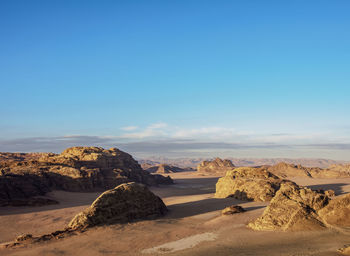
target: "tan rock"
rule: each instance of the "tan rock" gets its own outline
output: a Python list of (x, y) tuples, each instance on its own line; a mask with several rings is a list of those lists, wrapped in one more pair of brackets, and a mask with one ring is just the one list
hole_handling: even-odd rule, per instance
[(227, 172), (225, 176), (219, 179), (216, 185), (216, 190), (215, 197), (220, 198), (233, 197), (241, 200), (264, 201), (270, 201), (280, 187), (281, 183), (293, 183), (290, 181), (283, 180), (264, 169), (259, 168), (245, 167), (241, 167)]
[(219, 159), (221, 158), (217, 158), (212, 161), (204, 161), (200, 163), (197, 167), (197, 171), (202, 174), (225, 174), (226, 171), (231, 170), (235, 167), (231, 161), (226, 159), (225, 160)]
[(222, 215), (231, 215), (237, 213), (245, 212), (245, 211), (241, 206), (233, 205), (228, 207), (227, 207), (222, 210)]
[(331, 167), (324, 169), (317, 167), (306, 167), (299, 165), (290, 164), (282, 162), (271, 166), (266, 166), (267, 170), (278, 176), (283, 178), (290, 177), (299, 177), (322, 178), (333, 178), (350, 177), (350, 165), (332, 165)]
[(158, 164), (160, 165), (150, 167), (145, 170), (151, 173), (166, 174), (170, 173), (174, 173), (178, 172), (185, 171), (184, 169), (174, 166), (165, 164)]
[(21, 160), (22, 155), (16, 157), (12, 156), (11, 160), (0, 162), (0, 205), (13, 205), (12, 202), (22, 200), (22, 202), (35, 196), (41, 196), (53, 189), (72, 191), (90, 191), (111, 189), (123, 183), (133, 181), (148, 185), (167, 184), (173, 184), (172, 178), (157, 174), (153, 175), (143, 170), (139, 164), (128, 154), (115, 148), (105, 149), (98, 147), (73, 147), (65, 150), (60, 154), (49, 153), (36, 155), (34, 160)]
[(103, 193), (93, 202), (91, 206), (74, 217), (68, 226), (73, 229), (79, 229), (99, 225), (103, 225), (117, 223), (124, 223), (136, 220), (155, 217), (164, 215), (168, 210), (161, 199), (148, 190), (146, 186), (136, 183), (125, 183)]
[(318, 211), (319, 216), (321, 217), (323, 221), (329, 225), (344, 227), (350, 227), (350, 194), (347, 194), (343, 196), (340, 196), (331, 200), (327, 206), (322, 209)]
[(329, 198), (325, 195), (307, 188), (300, 187), (294, 184), (289, 183), (281, 184), (281, 188), (277, 192), (275, 196), (271, 201), (269, 206), (265, 210), (261, 217), (249, 223), (248, 226), (255, 230), (280, 230), (284, 231), (288, 230), (292, 231), (307, 230), (315, 230), (324, 228), (325, 226), (317, 212), (319, 210), (328, 204)]

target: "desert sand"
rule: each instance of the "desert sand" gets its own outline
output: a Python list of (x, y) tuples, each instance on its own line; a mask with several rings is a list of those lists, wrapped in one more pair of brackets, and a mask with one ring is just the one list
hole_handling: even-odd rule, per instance
[[(153, 220), (140, 221), (128, 224), (119, 224), (92, 228), (85, 232), (78, 235), (58, 240), (28, 245), (24, 248), (6, 249), (0, 249), (0, 255), (106, 255), (235, 255), (319, 255), (339, 255), (337, 250), (350, 242), (350, 231), (327, 229), (320, 231), (286, 232), (271, 232), (253, 231), (245, 226), (248, 222), (260, 216), (269, 202), (252, 202), (242, 201), (231, 198), (220, 199), (214, 198), (215, 186), (219, 176), (201, 176), (193, 172), (169, 174), (175, 181), (175, 185), (161, 185), (157, 187), (151, 187), (152, 192), (161, 197), (170, 211), (166, 216)], [(57, 191), (49, 192), (50, 198), (57, 200), (61, 204), (36, 207), (0, 207), (0, 243), (12, 240), (19, 235), (28, 233), (40, 235), (64, 228), (74, 216), (92, 203), (100, 193), (84, 193)], [(334, 179), (328, 179), (302, 178), (298, 177), (291, 180), (301, 185), (309, 186), (314, 189), (333, 189), (338, 195), (350, 192), (350, 178)], [(247, 212), (227, 216), (221, 215), (221, 209), (234, 204), (242, 206)]]

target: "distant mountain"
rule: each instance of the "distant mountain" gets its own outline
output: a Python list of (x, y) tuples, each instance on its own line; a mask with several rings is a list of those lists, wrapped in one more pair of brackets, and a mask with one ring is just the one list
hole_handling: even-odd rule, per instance
[[(232, 161), (235, 166), (253, 166), (274, 165), (281, 162), (298, 165), (302, 165), (306, 167), (313, 167), (326, 168), (332, 165), (346, 164), (346, 161), (340, 161), (328, 159), (323, 159), (301, 158), (296, 159), (290, 158), (232, 158), (225, 158)], [(138, 159), (138, 162), (142, 165), (147, 165), (152, 166), (162, 164), (174, 165), (183, 168), (196, 168), (198, 164), (204, 161), (211, 161), (216, 158), (176, 158), (176, 159), (161, 157), (151, 157), (146, 159)]]

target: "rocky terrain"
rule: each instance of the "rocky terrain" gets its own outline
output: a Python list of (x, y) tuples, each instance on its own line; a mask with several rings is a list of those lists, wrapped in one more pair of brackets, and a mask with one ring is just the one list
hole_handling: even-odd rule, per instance
[(333, 165), (328, 168), (323, 169), (318, 167), (305, 167), (301, 165), (297, 165), (285, 163), (286, 162), (282, 162), (272, 166), (264, 166), (267, 170), (276, 175), (283, 178), (288, 177), (300, 177), (323, 178), (335, 178), (350, 177), (350, 167), (347, 165)]
[[(39, 202), (44, 203), (43, 199), (36, 196), (42, 196), (52, 190), (79, 191), (91, 191), (111, 189), (120, 184), (132, 181), (152, 186), (159, 184), (173, 184), (172, 179), (158, 174), (153, 175), (143, 170), (139, 164), (128, 154), (115, 148), (109, 149), (105, 149), (97, 147), (73, 147), (65, 150), (60, 154), (55, 154), (51, 153), (30, 155), (16, 154), (9, 154), (6, 160), (0, 161), (0, 205), (22, 205), (27, 203), (33, 205)], [(54, 203), (49, 200), (48, 203)]]
[(232, 170), (227, 171), (225, 176), (219, 179), (216, 185), (216, 190), (215, 197), (220, 198), (233, 197), (241, 200), (264, 201), (270, 201), (274, 197), (276, 193), (280, 188), (281, 184), (288, 183), (295, 184), (292, 182), (287, 180), (283, 180), (270, 172), (262, 168), (240, 167)]
[(235, 167), (231, 161), (226, 159), (224, 160), (223, 160), (219, 158), (216, 158), (212, 161), (204, 161), (200, 163), (197, 167), (197, 172), (201, 174), (225, 174), (225, 172), (231, 170)]
[(118, 223), (126, 223), (131, 221), (160, 216), (162, 216), (167, 212), (167, 208), (161, 199), (153, 194), (146, 186), (136, 183), (125, 183), (103, 193), (93, 202), (91, 206), (74, 217), (68, 226), (73, 229), (78, 229), (90, 227), (98, 225), (102, 225)]
[(317, 192), (307, 188), (302, 188), (294, 184), (288, 183), (290, 184), (282, 184), (281, 187), (273, 198), (261, 217), (248, 224), (249, 227), (256, 230), (282, 230), (284, 231), (289, 230), (294, 231), (319, 229), (325, 227), (324, 224), (317, 214), (316, 212), (328, 204), (329, 198), (323, 193)]
[[(227, 157), (226, 159), (230, 160), (235, 166), (242, 166), (252, 167), (259, 166), (274, 165), (283, 162), (290, 164), (296, 165), (300, 165), (308, 167), (312, 167), (327, 168), (332, 165), (346, 165), (346, 161), (340, 161), (328, 159), (296, 158), (297, 159), (289, 158), (239, 158)], [(165, 164), (178, 166), (182, 168), (188, 168), (186, 167), (196, 168), (201, 162), (206, 161), (211, 161), (216, 158), (177, 158), (155, 157), (150, 157), (146, 159), (138, 159), (140, 164), (147, 164), (149, 167), (163, 163)]]
[(101, 194), (88, 208), (76, 215), (64, 229), (52, 232), (52, 233), (39, 236), (34, 236), (31, 234), (24, 234), (17, 237), (15, 241), (3, 244), (2, 247), (6, 248), (23, 246), (27, 244), (36, 243), (44, 241), (61, 239), (67, 237), (83, 232), (87, 229), (95, 226), (108, 225), (119, 223), (127, 223), (138, 220), (147, 219), (153, 219), (157, 217), (165, 215), (168, 210), (162, 200), (151, 192), (145, 185), (133, 182), (122, 184)]
[(158, 165), (149, 167), (145, 169), (147, 171), (151, 173), (165, 174), (179, 172), (188, 171), (191, 169), (185, 169), (178, 167), (170, 165), (164, 164), (160, 164)]
[(331, 199), (322, 191), (314, 191), (308, 188), (297, 186), (290, 184), (283, 184), (275, 196), (271, 201), (269, 206), (265, 210), (261, 217), (248, 224), (249, 227), (255, 230), (267, 230), (271, 231), (275, 230), (292, 231), (318, 230), (323, 228), (336, 226), (346, 228), (350, 227), (350, 196), (349, 194)]

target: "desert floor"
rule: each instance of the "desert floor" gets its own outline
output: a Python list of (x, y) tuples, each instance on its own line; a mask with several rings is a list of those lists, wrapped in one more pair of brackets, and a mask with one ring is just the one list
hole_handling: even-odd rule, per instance
[[(169, 186), (153, 187), (152, 191), (163, 199), (170, 211), (165, 217), (154, 220), (141, 221), (124, 225), (117, 225), (93, 228), (88, 231), (78, 235), (59, 240), (30, 245), (24, 248), (8, 249), (0, 249), (0, 255), (48, 255), (121, 255), (190, 255), (291, 255), (295, 256), (308, 255), (338, 255), (336, 250), (346, 244), (350, 243), (350, 232), (332, 230), (300, 232), (262, 232), (249, 230), (246, 225), (249, 221), (261, 215), (267, 203), (238, 201), (232, 198), (224, 199), (213, 199), (217, 177), (199, 176), (192, 172), (171, 174), (177, 184)], [(54, 191), (49, 195), (59, 201), (60, 205), (55, 205), (39, 207), (6, 207), (0, 208), (0, 243), (12, 240), (20, 234), (29, 233), (36, 235), (48, 233), (62, 228), (79, 212), (91, 204), (100, 193), (72, 193), (60, 191)], [(350, 191), (350, 179), (321, 179), (297, 178), (293, 180), (301, 185), (306, 185), (312, 188), (334, 189), (339, 195)], [(248, 212), (227, 216), (221, 216), (220, 210), (232, 204), (238, 204), (245, 208)]]

